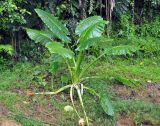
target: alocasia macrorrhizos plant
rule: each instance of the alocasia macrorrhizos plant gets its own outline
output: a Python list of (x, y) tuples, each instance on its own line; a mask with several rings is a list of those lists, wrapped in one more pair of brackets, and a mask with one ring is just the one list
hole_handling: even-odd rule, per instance
[[(101, 40), (104, 29), (107, 22), (107, 21), (102, 20), (104, 19), (99, 16), (93, 16), (85, 19), (80, 22), (77, 26), (75, 32), (78, 37), (78, 40), (74, 40), (77, 45), (76, 46), (77, 48), (73, 50), (67, 45), (72, 41), (69, 37), (69, 32), (67, 28), (55, 17), (49, 13), (39, 9), (35, 9), (35, 10), (38, 15), (48, 28), (48, 30), (46, 31), (42, 31), (30, 29), (26, 29), (29, 37), (36, 42), (40, 42), (40, 43), (44, 44), (51, 54), (56, 54), (62, 57), (63, 57), (64, 60), (67, 66), (69, 72), (70, 74), (71, 82), (72, 83), (65, 86), (54, 92), (36, 93), (37, 94), (56, 94), (65, 90), (66, 89), (70, 88), (70, 98), (73, 106), (79, 118), (81, 118), (75, 107), (73, 99), (73, 92), (76, 90), (82, 107), (87, 125), (89, 125), (88, 119), (83, 102), (82, 98), (83, 90), (87, 90), (98, 97), (102, 106), (102, 107), (107, 114), (112, 116), (114, 113), (111, 104), (106, 96), (101, 96), (92, 89), (88, 87), (87, 88), (84, 84), (85, 79), (91, 78), (93, 77), (86, 77), (86, 74), (91, 67), (92, 67), (94, 63), (107, 53), (118, 55), (119, 54), (124, 53), (124, 49), (122, 52), (123, 47), (120, 47), (108, 49), (93, 61), (84, 65), (84, 64), (81, 63), (84, 61), (85, 51), (90, 49), (91, 46), (95, 46), (95, 43), (99, 42)], [(127, 54), (135, 50), (134, 49), (130, 48), (125, 50)], [(112, 50), (117, 50), (116, 52)]]

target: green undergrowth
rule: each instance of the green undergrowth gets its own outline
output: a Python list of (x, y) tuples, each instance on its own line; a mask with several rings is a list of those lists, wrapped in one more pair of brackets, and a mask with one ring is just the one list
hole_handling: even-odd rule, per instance
[(18, 89), (23, 89), (27, 88), (31, 81), (33, 76), (32, 75), (32, 70), (33, 72), (32, 68), (33, 68), (30, 63), (18, 63), (14, 65), (14, 66), (10, 68), (6, 68), (6, 70), (1, 71), (0, 74), (0, 79), (1, 81), (0, 86), (0, 90), (7, 90), (15, 88), (17, 89), (20, 88)]
[(22, 114), (17, 114), (16, 116), (15, 114), (12, 118), (16, 121), (23, 125), (24, 126), (34, 126), (32, 125), (37, 126), (45, 126), (45, 124), (41, 121), (36, 120), (31, 117), (27, 117)]
[(117, 112), (118, 113), (126, 112), (127, 115), (131, 117), (136, 124), (139, 125), (145, 121), (148, 121), (154, 124), (160, 124), (159, 118), (160, 120), (160, 115), (159, 110), (160, 112), (160, 108), (159, 104), (154, 104), (150, 102), (146, 102), (142, 100), (141, 101), (139, 100), (122, 100), (120, 99), (116, 101), (113, 101), (113, 105), (115, 109)]
[[(143, 100), (139, 100), (133, 97), (133, 98), (125, 100), (120, 98), (120, 97), (115, 95), (116, 92), (111, 92), (111, 83), (112, 82), (104, 80), (98, 81), (100, 80), (89, 81), (89, 85), (98, 92), (100, 93), (100, 92), (107, 95), (112, 103), (115, 113), (114, 117), (111, 117), (107, 115), (101, 110), (101, 106), (99, 106), (95, 97), (93, 96), (89, 99), (88, 95), (92, 95), (90, 94), (86, 94), (84, 98), (85, 103), (87, 110), (90, 114), (90, 117), (92, 117), (94, 123), (98, 125), (99, 124), (106, 126), (114, 126), (116, 122), (121, 115), (121, 117), (125, 116), (131, 118), (134, 122), (135, 124), (140, 125), (144, 123), (146, 121), (151, 123), (152, 124), (160, 124), (159, 118), (160, 116), (159, 110), (160, 112), (160, 107), (158, 103), (154, 103)], [(87, 100), (88, 99), (90, 100)]]
[(20, 99), (17, 94), (10, 92), (2, 92), (1, 90), (0, 95), (0, 103), (1, 103), (10, 110), (13, 110), (11, 111), (15, 110), (14, 106), (16, 103), (16, 102), (20, 100)]
[[(159, 117), (160, 117), (159, 110), (160, 112), (160, 108), (158, 104), (154, 104), (149, 102), (134, 100), (121, 100), (123, 99), (112, 100), (112, 104), (116, 114), (115, 115), (114, 117), (110, 117), (106, 115), (106, 114), (102, 112), (100, 106), (99, 107), (97, 103), (96, 105), (96, 101), (90, 99), (86, 104), (88, 112), (92, 112), (90, 113), (90, 117), (92, 117), (94, 124), (99, 124), (107, 126), (114, 126), (119, 117), (120, 116), (125, 118), (125, 116), (131, 118), (134, 122), (135, 124), (139, 125), (146, 121), (147, 121), (153, 124), (160, 124)], [(94, 103), (95, 105), (92, 104)]]
[[(158, 103), (154, 103), (148, 102), (144, 100), (139, 101), (135, 99), (122, 100), (117, 95), (115, 98), (115, 92), (111, 92), (110, 88), (112, 84), (116, 82), (115, 77), (122, 77), (129, 80), (135, 80), (142, 85), (144, 85), (149, 81), (153, 83), (160, 83), (160, 63), (159, 65), (160, 57), (155, 57), (153, 58), (139, 58), (135, 59), (131, 58), (120, 58), (116, 59), (112, 58), (107, 58), (104, 62), (104, 60), (95, 65), (95, 68), (90, 71), (89, 76), (90, 74), (101, 77), (98, 79), (88, 80), (86, 83), (88, 86), (94, 89), (99, 93), (107, 95), (111, 101), (115, 112), (115, 116), (111, 117), (105, 114), (102, 110), (101, 106), (96, 102), (99, 101), (95, 97), (88, 93), (84, 92), (84, 102), (86, 110), (89, 114), (89, 117), (93, 120), (90, 122), (96, 125), (114, 126), (118, 118), (121, 113), (126, 113), (126, 115), (133, 119), (136, 124), (139, 125), (146, 119), (151, 122), (155, 124), (160, 124), (159, 120), (160, 114), (159, 115), (160, 108)], [(30, 102), (32, 104), (26, 105), (25, 109), (28, 110), (35, 104), (38, 103), (45, 105), (50, 104), (54, 106), (56, 110), (62, 113), (58, 124), (62, 126), (71, 126), (76, 124), (78, 120), (75, 113), (70, 113), (64, 112), (64, 107), (70, 104), (69, 95), (67, 92), (65, 92), (57, 97), (51, 97), (46, 101), (46, 97), (36, 96), (35, 95), (33, 99), (29, 99), (25, 96), (17, 93), (19, 91), (26, 91), (30, 88), (32, 91), (36, 91), (47, 90), (55, 90), (59, 87), (62, 87), (56, 83), (62, 83), (56, 80), (52, 88), (49, 88), (50, 83), (50, 79), (45, 81), (46, 85), (45, 86), (36, 78), (43, 78), (47, 72), (45, 64), (37, 65), (33, 65), (29, 63), (17, 63), (14, 67), (7, 70), (0, 71), (0, 102), (10, 111), (15, 114), (11, 117), (15, 120), (25, 126), (30, 126), (34, 124), (37, 126), (41, 126), (45, 120), (35, 120), (31, 117), (26, 117), (21, 110), (16, 109), (15, 105), (24, 101)], [(76, 106), (81, 114), (81, 109), (80, 105), (76, 102)], [(73, 98), (76, 101), (77, 97)]]

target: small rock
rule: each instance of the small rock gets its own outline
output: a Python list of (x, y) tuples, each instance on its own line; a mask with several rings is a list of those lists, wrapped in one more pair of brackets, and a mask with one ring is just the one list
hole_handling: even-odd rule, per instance
[(73, 107), (68, 105), (64, 107), (64, 110), (67, 112), (72, 112), (73, 111)]
[(150, 80), (146, 81), (149, 83), (152, 83), (152, 81)]

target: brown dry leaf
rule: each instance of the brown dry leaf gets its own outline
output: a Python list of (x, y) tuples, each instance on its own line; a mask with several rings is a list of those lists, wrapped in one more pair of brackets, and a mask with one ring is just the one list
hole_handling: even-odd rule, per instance
[(28, 90), (26, 94), (28, 97), (29, 95), (29, 97), (34, 95), (34, 93), (33, 92)]

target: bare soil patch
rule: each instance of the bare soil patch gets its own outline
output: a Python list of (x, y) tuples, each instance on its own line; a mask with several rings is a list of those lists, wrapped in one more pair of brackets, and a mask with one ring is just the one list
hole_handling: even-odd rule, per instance
[(132, 99), (136, 99), (150, 102), (160, 104), (160, 84), (155, 84), (149, 83), (147, 84), (146, 85), (146, 86), (143, 85), (139, 87), (133, 88), (127, 87), (123, 85), (118, 84), (114, 84), (112, 88), (112, 89), (118, 97), (119, 97), (125, 100)]
[(1, 118), (5, 117), (9, 115), (9, 111), (8, 110), (4, 105), (0, 103), (0, 118)]
[(12, 120), (4, 120), (0, 122), (0, 126), (22, 126), (22, 125)]
[(51, 124), (57, 124), (59, 120), (61, 120), (62, 115), (63, 117), (62, 113), (59, 112), (53, 105), (49, 104), (49, 101), (47, 102), (48, 104), (38, 103), (34, 103), (28, 102), (26, 103), (24, 102), (20, 104), (16, 104), (16, 106), (22, 113), (23, 111), (24, 116), (28, 117), (32, 117), (37, 120), (43, 120), (44, 123)]
[[(118, 84), (116, 84), (112, 85), (112, 89), (114, 93), (115, 91), (116, 96), (122, 98), (120, 99), (127, 100), (132, 99), (141, 100), (157, 104), (160, 104), (160, 84), (156, 84), (148, 83), (148, 84), (140, 86), (141, 87), (131, 88), (124, 85)], [(133, 123), (135, 122), (124, 114), (120, 114), (118, 120), (116, 124), (116, 126), (135, 126), (137, 125)], [(156, 124), (152, 124), (152, 122), (146, 120), (141, 124), (144, 126), (160, 126), (160, 125)]]
[(128, 117), (120, 117), (117, 122), (116, 125), (117, 126), (136, 126), (133, 122), (133, 120)]
[(22, 126), (20, 124), (12, 120), (5, 119), (10, 115), (10, 114), (9, 110), (2, 104), (0, 102), (0, 126)]

